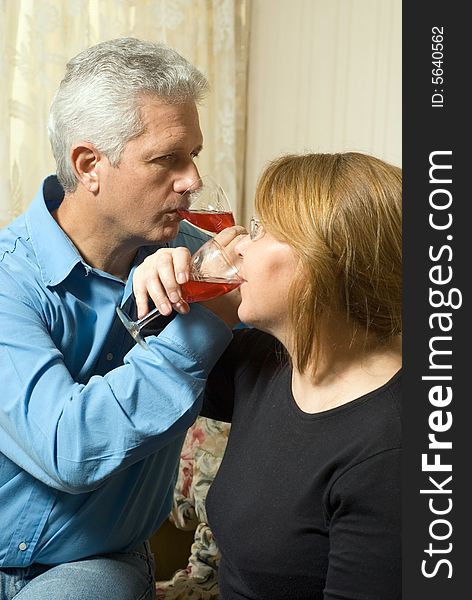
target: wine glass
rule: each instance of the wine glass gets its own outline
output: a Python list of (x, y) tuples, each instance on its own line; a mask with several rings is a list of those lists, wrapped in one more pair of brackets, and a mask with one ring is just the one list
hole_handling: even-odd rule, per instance
[(189, 203), (189, 208), (178, 211), (180, 216), (195, 226), (210, 232), (218, 233), (224, 229), (236, 225), (229, 201), (223, 188), (209, 175), (205, 175), (192, 183), (192, 184), (183, 195), (186, 195)]
[[(225, 294), (241, 285), (243, 281), (233, 261), (235, 254), (230, 245), (223, 247), (216, 239), (212, 238), (205, 243), (192, 255), (190, 263), (190, 280), (181, 285), (182, 298), (189, 303), (212, 299)], [(160, 314), (159, 310), (155, 308), (142, 318), (134, 321), (118, 306), (116, 312), (124, 325), (133, 338), (144, 348), (148, 350), (148, 346), (140, 332), (143, 327)]]

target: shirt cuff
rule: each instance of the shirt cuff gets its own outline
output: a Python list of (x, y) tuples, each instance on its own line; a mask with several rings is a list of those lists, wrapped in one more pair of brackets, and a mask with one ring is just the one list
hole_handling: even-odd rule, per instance
[(210, 310), (194, 302), (190, 307), (190, 312), (184, 315), (177, 314), (158, 336), (150, 336), (145, 339), (151, 350), (159, 347), (160, 343), (165, 342), (180, 347), (199, 362), (199, 366), (208, 374), (221, 356), (233, 337), (232, 330), (218, 317)]

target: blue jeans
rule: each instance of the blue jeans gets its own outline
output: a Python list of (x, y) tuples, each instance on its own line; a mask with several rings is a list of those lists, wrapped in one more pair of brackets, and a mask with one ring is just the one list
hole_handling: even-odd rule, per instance
[(154, 560), (148, 541), (131, 551), (95, 556), (77, 561), (53, 566), (34, 564), (25, 568), (8, 568), (0, 569), (0, 600), (148, 600), (155, 599)]

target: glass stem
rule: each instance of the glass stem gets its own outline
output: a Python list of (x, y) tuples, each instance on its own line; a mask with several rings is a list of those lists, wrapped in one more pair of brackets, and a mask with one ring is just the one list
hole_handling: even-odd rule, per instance
[(135, 321), (135, 325), (136, 327), (139, 331), (152, 320), (157, 316), (160, 315), (159, 309), (155, 308), (152, 310), (146, 315), (140, 319)]

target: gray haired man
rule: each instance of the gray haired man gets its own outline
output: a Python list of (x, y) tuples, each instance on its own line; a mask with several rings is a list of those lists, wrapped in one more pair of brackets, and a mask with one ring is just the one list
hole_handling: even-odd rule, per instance
[[(180, 221), (181, 195), (199, 175), (195, 162), (203, 144), (196, 105), (208, 89), (204, 76), (176, 52), (164, 46), (128, 38), (103, 42), (72, 58), (52, 104), (49, 123), (50, 138), (58, 174), (47, 178), (27, 211), (0, 233), (0, 367), (3, 387), (0, 416), (0, 599), (51, 600), (62, 598), (124, 600), (154, 598), (153, 559), (147, 540), (169, 514), (176, 467), (184, 434), (198, 413), (207, 375), (231, 339), (230, 329), (206, 308), (196, 305), (190, 314), (164, 319), (147, 339), (151, 352), (135, 345), (114, 314), (117, 305), (133, 311), (132, 274), (137, 265), (163, 245), (186, 246), (191, 253), (205, 240), (201, 233)], [(163, 296), (161, 310), (166, 316), (172, 311), (169, 301)]]

